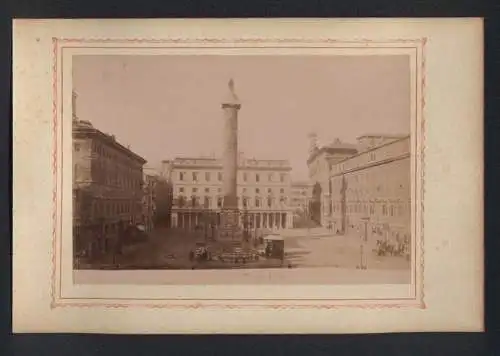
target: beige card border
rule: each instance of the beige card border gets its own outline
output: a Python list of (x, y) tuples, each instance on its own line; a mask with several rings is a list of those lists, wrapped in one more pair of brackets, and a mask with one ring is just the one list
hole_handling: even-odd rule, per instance
[[(212, 38), (125, 39), (103, 38), (64, 38), (52, 37), (53, 48), (52, 81), (53, 96), (52, 105), (52, 132), (53, 140), (52, 163), (53, 184), (52, 199), (52, 242), (51, 309), (63, 307), (91, 307), (124, 308), (133, 307), (194, 309), (212, 307), (228, 309), (250, 308), (291, 309), (297, 308), (334, 309), (343, 307), (364, 309), (416, 307), (422, 309), (426, 309), (424, 287), (424, 221), (423, 217), (425, 186), (425, 115), (426, 63), (425, 59), (427, 38), (375, 40), (371, 39), (343, 40), (328, 38), (321, 39), (287, 38), (274, 39), (266, 38), (238, 38), (234, 39)], [(62, 127), (60, 123), (62, 107), (60, 84), (61, 63), (60, 58), (62, 50), (66, 44), (103, 44), (111, 47), (115, 44), (140, 45), (150, 44), (163, 47), (185, 45), (191, 48), (198, 46), (205, 48), (213, 48), (217, 45), (238, 48), (249, 43), (254, 48), (286, 48), (286, 44), (294, 48), (301, 45), (311, 49), (315, 46), (330, 47), (349, 45), (358, 48), (414, 48), (416, 52), (416, 81), (415, 126), (411, 141), (415, 140), (415, 149), (412, 153), (415, 177), (413, 181), (415, 198), (412, 204), (415, 208), (413, 225), (412, 244), (414, 271), (415, 299), (409, 299), (307, 299), (235, 299), (231, 300), (209, 299), (202, 300), (196, 299), (126, 299), (119, 301), (115, 299), (84, 298), (72, 299), (60, 297), (62, 286), (60, 264), (61, 258), (62, 212), (59, 188), (62, 184), (62, 168), (59, 164), (59, 156), (58, 135), (61, 135)]]

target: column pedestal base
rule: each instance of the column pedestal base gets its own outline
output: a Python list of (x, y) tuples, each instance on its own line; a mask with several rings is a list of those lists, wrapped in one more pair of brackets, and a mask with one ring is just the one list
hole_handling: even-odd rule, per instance
[(240, 212), (236, 209), (228, 209), (221, 212), (221, 218), (218, 236), (216, 241), (220, 242), (230, 244), (236, 247), (241, 247), (243, 242), (243, 231), (240, 226), (239, 222), (240, 216)]

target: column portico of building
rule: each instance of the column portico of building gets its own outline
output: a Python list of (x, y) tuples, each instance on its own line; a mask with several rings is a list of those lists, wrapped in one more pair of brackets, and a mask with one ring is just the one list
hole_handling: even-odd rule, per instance
[(171, 227), (173, 228), (177, 228), (178, 220), (178, 216), (177, 212), (172, 212), (171, 215)]

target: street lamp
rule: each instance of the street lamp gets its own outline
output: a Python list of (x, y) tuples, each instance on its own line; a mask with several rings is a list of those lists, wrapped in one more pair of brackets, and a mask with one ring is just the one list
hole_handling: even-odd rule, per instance
[(360, 245), (360, 269), (367, 269), (366, 256), (366, 254), (363, 247), (367, 245), (368, 237), (368, 231), (367, 229), (370, 218), (368, 217), (362, 217), (361, 219), (364, 223), (364, 234), (362, 243)]

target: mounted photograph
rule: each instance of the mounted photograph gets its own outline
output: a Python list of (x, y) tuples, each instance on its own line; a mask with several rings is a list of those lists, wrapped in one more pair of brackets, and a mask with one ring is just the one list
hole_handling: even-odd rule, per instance
[[(411, 199), (412, 180), (411, 113), (411, 56), (407, 55), (369, 55), (288, 56), (160, 55), (76, 55), (72, 57), (73, 223), (73, 265), (75, 270), (208, 270), (245, 269), (244, 283), (362, 283), (409, 284), (412, 260)], [(295, 270), (280, 274), (280, 269)], [(266, 277), (274, 271), (275, 279)]]
[(13, 315), (14, 332), (146, 334), (180, 333), (211, 334), (294, 334), (477, 331), (483, 330), (483, 89), (482, 19), (317, 19), (313, 21), (284, 19), (176, 20), (15, 20), (13, 28)]

